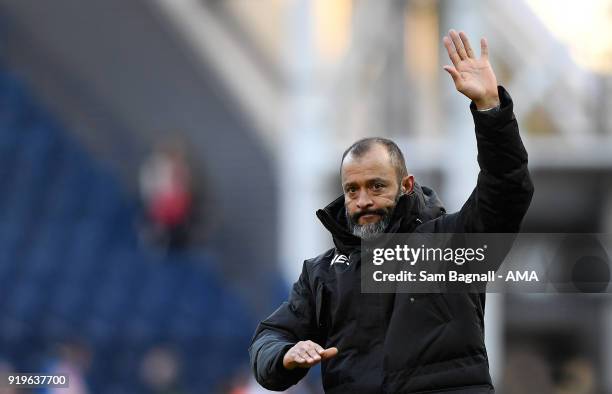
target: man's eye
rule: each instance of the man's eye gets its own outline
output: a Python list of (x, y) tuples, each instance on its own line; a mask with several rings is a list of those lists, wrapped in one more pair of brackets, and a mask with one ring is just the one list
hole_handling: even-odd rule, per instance
[(349, 193), (353, 193), (357, 190), (353, 187), (350, 187), (346, 189), (346, 192)]
[(378, 183), (374, 185), (374, 189), (381, 189), (385, 186), (382, 184)]

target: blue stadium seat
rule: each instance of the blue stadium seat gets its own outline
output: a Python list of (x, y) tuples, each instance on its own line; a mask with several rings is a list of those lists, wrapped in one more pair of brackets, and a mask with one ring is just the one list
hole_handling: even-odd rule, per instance
[(94, 356), (90, 377), (95, 393), (143, 393), (144, 387), (133, 379), (138, 373), (140, 359), (147, 347), (163, 342), (181, 344), (185, 375), (193, 379), (189, 387), (193, 392), (206, 392), (231, 372), (225, 366), (243, 363), (249, 338), (245, 336), (245, 328), (255, 326), (241, 300), (232, 293), (211, 268), (216, 264), (213, 258), (194, 252), (174, 253), (161, 257), (139, 244), (136, 223), (140, 213), (136, 199), (122, 190), (118, 177), (99, 163), (49, 114), (33, 99), (19, 79), (0, 69), (0, 181), (4, 188), (0, 196), (0, 311), (0, 349), (6, 350), (24, 370), (36, 370), (45, 348), (67, 339), (80, 338), (93, 346)]

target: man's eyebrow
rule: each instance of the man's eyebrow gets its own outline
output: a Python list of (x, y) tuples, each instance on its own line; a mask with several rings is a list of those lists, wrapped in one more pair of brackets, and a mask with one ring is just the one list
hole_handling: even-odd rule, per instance
[[(387, 179), (379, 177), (375, 177), (370, 179), (366, 180), (366, 184), (379, 183), (389, 184), (387, 183), (391, 182)], [(345, 189), (350, 186), (354, 186), (358, 183), (354, 182), (344, 182), (346, 183), (342, 184), (342, 188)]]
[(342, 187), (344, 189), (345, 189), (349, 186), (353, 186), (357, 183), (353, 182), (347, 182), (343, 184)]
[(382, 183), (389, 183), (389, 180), (380, 177), (376, 177), (366, 181), (369, 183), (379, 182)]

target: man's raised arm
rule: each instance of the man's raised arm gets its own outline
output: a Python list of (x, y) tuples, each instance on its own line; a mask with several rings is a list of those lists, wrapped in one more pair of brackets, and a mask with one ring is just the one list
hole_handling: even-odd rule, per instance
[(481, 39), (481, 56), (477, 59), (465, 33), (452, 30), (443, 40), (453, 66), (448, 65), (443, 67), (451, 76), (457, 90), (473, 101), (470, 107), (474, 119), (478, 150), (478, 161), (480, 168), (477, 185), (470, 197), (458, 213), (446, 217), (444, 221), (457, 232), (486, 232), (513, 233), (518, 231), (522, 220), (530, 204), (534, 189), (529, 174), (527, 166), (528, 157), (519, 134), (518, 125), (514, 115), (512, 99), (503, 87), (497, 85), (497, 80), (488, 59), (488, 47), (486, 39)]

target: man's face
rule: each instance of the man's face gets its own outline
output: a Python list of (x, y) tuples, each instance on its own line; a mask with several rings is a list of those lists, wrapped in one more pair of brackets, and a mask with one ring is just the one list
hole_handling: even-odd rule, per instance
[(357, 158), (349, 154), (344, 160), (341, 171), (346, 210), (349, 227), (352, 233), (365, 239), (372, 238), (383, 232), (388, 224), (394, 208), (402, 193), (401, 185), (398, 180), (398, 176), (385, 147), (376, 143), (365, 154)]

